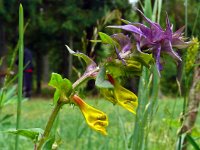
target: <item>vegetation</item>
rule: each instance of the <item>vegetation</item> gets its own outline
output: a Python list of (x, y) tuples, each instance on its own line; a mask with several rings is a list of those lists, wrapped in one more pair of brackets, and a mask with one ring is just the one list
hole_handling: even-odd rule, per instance
[[(105, 100), (98, 98), (90, 98), (86, 102), (97, 107), (107, 113), (110, 119), (110, 123), (108, 131), (108, 136), (106, 137), (92, 131), (86, 124), (83, 117), (79, 115), (77, 107), (72, 107), (68, 105), (62, 108), (59, 116), (60, 120), (60, 124), (57, 130), (59, 135), (62, 138), (56, 142), (61, 145), (60, 149), (81, 149), (86, 150), (90, 148), (95, 149), (114, 149), (118, 150), (123, 149), (129, 145), (128, 140), (132, 131), (134, 127), (134, 122), (135, 118), (132, 114), (128, 113), (124, 110), (105, 102)], [(180, 107), (183, 103), (183, 99), (165, 98), (157, 102), (159, 106), (152, 122), (152, 125), (150, 131), (149, 149), (158, 150), (162, 148), (163, 150), (174, 149), (176, 142), (176, 133), (179, 128), (180, 124), (180, 120), (179, 119), (182, 108)], [(21, 127), (24, 128), (35, 128), (40, 127), (44, 128), (45, 126), (46, 119), (50, 114), (49, 110), (53, 110), (52, 102), (47, 100), (41, 99), (31, 99), (30, 101), (24, 102), (22, 106)], [(0, 142), (1, 148), (8, 149), (14, 149), (14, 137), (9, 134), (0, 134)], [(34, 145), (31, 140), (20, 137), (20, 141), (21, 141), (19, 149), (23, 149), (25, 146), (27, 150), (32, 150)], [(1, 129), (9, 129), (15, 125), (15, 120), (16, 114), (6, 122), (5, 122), (3, 128), (1, 125)], [(200, 133), (200, 117), (198, 119), (192, 134), (194, 138), (198, 138)], [(16, 108), (14, 104), (4, 109), (2, 113), (5, 114), (10, 114), (15, 113)], [(200, 140), (196, 139), (197, 143), (200, 144)], [(193, 149), (190, 145), (189, 150)]]
[[(0, 76), (1, 80), (0, 99), (0, 124), (1, 128), (0, 141), (4, 147), (18, 150), (22, 146), (27, 147), (31, 146), (35, 150), (47, 150), (60, 148), (81, 149), (92, 149), (97, 146), (101, 149), (134, 149), (134, 150), (167, 148), (179, 150), (185, 150), (193, 148), (199, 150), (199, 137), (198, 114), (200, 102), (199, 90), (200, 84), (199, 74), (200, 70), (199, 63), (199, 43), (198, 38), (184, 38), (183, 31), (187, 37), (200, 35), (198, 31), (200, 4), (192, 12), (187, 0), (180, 4), (180, 16), (184, 14), (184, 23), (170, 12), (169, 8), (176, 8), (178, 0), (171, 2), (166, 1), (162, 5), (162, 0), (144, 0), (134, 4), (139, 8), (132, 11), (132, 6), (128, 0), (102, 1), (78, 1), (74, 0), (53, 2), (54, 1), (37, 0), (33, 2), (21, 1), (26, 6), (24, 10), (21, 3), (19, 9), (19, 27), (12, 28), (18, 17), (10, 19), (17, 9), (12, 4), (18, 4), (18, 2), (11, 0), (10, 3), (6, 1), (0, 1), (0, 14), (2, 14), (0, 26), (0, 36), (2, 47), (0, 55)], [(32, 127), (28, 122), (22, 123), (22, 119), (26, 112), (22, 112), (32, 101), (22, 104), (23, 96), (30, 96), (29, 90), (32, 86), (27, 86), (26, 81), (31, 81), (31, 74), (35, 71), (34, 85), (37, 94), (41, 94), (41, 86), (42, 80), (49, 86), (48, 95), (54, 96), (51, 108), (44, 106), (52, 112), (45, 116), (45, 122), (39, 126)], [(13, 114), (6, 112), (7, 105), (15, 103), (17, 95), (16, 124), (13, 120)], [(76, 113), (71, 113), (72, 106), (76, 112), (78, 107), (88, 126), (98, 133), (93, 133)], [(92, 88), (95, 93), (90, 99), (100, 96), (97, 92), (103, 97), (96, 101), (90, 100), (85, 101), (86, 97), (91, 95), (87, 90)], [(1, 139), (7, 139), (11, 133), (16, 135), (15, 146)], [(34, 55), (35, 69), (30, 61), (26, 62), (28, 52), (32, 61), (31, 51), (27, 52), (27, 47), (31, 48)], [(174, 100), (158, 100), (160, 96), (171, 95), (182, 98)], [(112, 109), (112, 105), (103, 103), (102, 98), (113, 104), (120, 106), (129, 112), (118, 109)], [(21, 136), (33, 142), (28, 145), (21, 145)], [(7, 33), (15, 33), (18, 29), (19, 37), (14, 34), (7, 40)], [(13, 76), (15, 61), (18, 66), (18, 72)], [(162, 8), (169, 11), (164, 20)], [(6, 13), (9, 6), (13, 8), (12, 12)], [(34, 112), (41, 116), (43, 109)], [(40, 100), (36, 102), (46, 105), (48, 103)], [(18, 77), (17, 89), (13, 86)], [(175, 107), (180, 103), (180, 110)], [(4, 28), (7, 24), (11, 28)], [(171, 22), (174, 18), (174, 27)], [(185, 28), (179, 27), (185, 24)], [(26, 78), (28, 73), (30, 79)], [(50, 94), (49, 90), (55, 92)], [(82, 49), (77, 51), (72, 49)], [(129, 116), (128, 112), (134, 116)], [(68, 129), (67, 125), (72, 125)], [(27, 67), (31, 64), (32, 68)], [(163, 107), (164, 111), (159, 109)], [(157, 115), (161, 114), (163, 118)], [(50, 89), (52, 86), (55, 90)], [(14, 92), (18, 89), (17, 94)]]

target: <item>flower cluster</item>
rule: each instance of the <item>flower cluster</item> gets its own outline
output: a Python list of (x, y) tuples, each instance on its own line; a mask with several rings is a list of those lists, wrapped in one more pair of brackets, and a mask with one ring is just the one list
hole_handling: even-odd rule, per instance
[(155, 61), (159, 73), (162, 68), (161, 62), (160, 60), (161, 54), (167, 53), (168, 54), (177, 60), (181, 60), (180, 56), (172, 48), (176, 48), (180, 49), (188, 47), (189, 43), (185, 42), (182, 36), (182, 32), (184, 28), (182, 28), (177, 31), (173, 33), (172, 30), (172, 26), (169, 21), (168, 16), (166, 18), (166, 28), (167, 29), (163, 30), (160, 25), (152, 21), (144, 16), (142, 12), (138, 10), (149, 25), (149, 27), (143, 24), (139, 23), (132, 23), (125, 21), (128, 25), (114, 26), (108, 26), (111, 28), (117, 28), (125, 30), (131, 33), (133, 39), (127, 35), (120, 33), (115, 34), (111, 36), (100, 32), (99, 36), (103, 44), (109, 44), (113, 53), (113, 55), (106, 59), (102, 64), (98, 66), (93, 60), (86, 55), (82, 53), (73, 51), (67, 46), (68, 51), (73, 55), (82, 58), (85, 62), (87, 66), (86, 70), (82, 76), (73, 84), (68, 80), (63, 78), (57, 74), (53, 74), (49, 85), (53, 86), (56, 90), (54, 97), (54, 102), (73, 103), (79, 107), (88, 125), (93, 129), (105, 135), (107, 134), (106, 129), (108, 125), (108, 119), (107, 115), (103, 112), (94, 108), (86, 103), (76, 94), (76, 88), (83, 82), (89, 79), (95, 79), (95, 84), (100, 90), (102, 94), (107, 100), (115, 105), (116, 104), (120, 106), (134, 114), (136, 114), (136, 110), (138, 105), (138, 99), (136, 95), (132, 92), (121, 85), (118, 79), (134, 75), (140, 75), (142, 71), (142, 66), (150, 67)]
[[(180, 29), (173, 33), (172, 29), (173, 27), (170, 23), (167, 15), (166, 20), (166, 28), (164, 31), (159, 24), (152, 21), (146, 17), (144, 15), (140, 10), (138, 10), (144, 19), (144, 20), (148, 25), (149, 23), (149, 27), (143, 24), (139, 23), (133, 23), (126, 21), (124, 21), (128, 23), (127, 25), (115, 26), (109, 26), (107, 27), (113, 28), (117, 28), (122, 29), (131, 33), (134, 38), (134, 39), (137, 51), (141, 53), (146, 53), (153, 54), (158, 70), (158, 71), (162, 70), (162, 66), (160, 62), (160, 58), (162, 53), (166, 53), (168, 54), (177, 60), (181, 61), (181, 57), (178, 54), (178, 53), (173, 50), (173, 48), (182, 49), (187, 47), (191, 43), (187, 42), (184, 42), (184, 37), (183, 39), (182, 33), (184, 29), (184, 27), (180, 28)], [(120, 33), (112, 36), (119, 42), (121, 48), (121, 52), (123, 53), (132, 49), (130, 38)]]

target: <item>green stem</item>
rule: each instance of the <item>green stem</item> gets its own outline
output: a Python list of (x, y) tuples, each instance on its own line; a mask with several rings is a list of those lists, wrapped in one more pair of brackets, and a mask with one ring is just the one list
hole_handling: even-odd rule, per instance
[[(37, 146), (36, 150), (40, 150), (42, 147), (44, 143), (48, 137), (50, 133), (52, 127), (56, 117), (57, 116), (60, 109), (65, 103), (66, 102), (62, 102), (58, 101), (57, 105), (55, 107), (52, 112), (50, 116), (44, 132), (43, 136), (39, 142), (38, 146)], [(93, 77), (93, 75), (94, 73), (99, 71), (99, 67), (97, 67), (97, 68), (91, 71), (86, 73), (73, 84), (73, 89), (75, 89), (83, 82), (89, 78)]]
[(57, 104), (53, 110), (50, 116), (44, 132), (43, 136), (40, 141), (37, 147), (37, 150), (39, 150), (43, 147), (42, 146), (47, 138), (48, 138), (52, 127), (56, 117), (57, 116), (60, 109), (65, 103), (61, 102), (63, 103), (57, 103)]
[[(17, 113), (17, 118), (16, 129), (19, 129), (20, 128), (20, 124), (21, 108), (22, 93), (23, 85), (23, 60), (24, 54), (23, 50), (24, 52), (23, 33), (23, 8), (21, 4), (20, 3), (19, 10), (19, 60), (18, 69), (19, 67), (18, 72), (19, 73), (18, 80), (18, 96)], [(17, 150), (18, 148), (18, 134), (16, 137), (15, 145), (15, 149)]]

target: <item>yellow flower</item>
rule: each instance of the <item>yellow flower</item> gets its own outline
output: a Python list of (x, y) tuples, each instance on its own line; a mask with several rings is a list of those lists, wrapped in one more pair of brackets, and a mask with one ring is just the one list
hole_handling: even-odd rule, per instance
[(86, 103), (79, 97), (77, 95), (73, 95), (75, 96), (72, 96), (72, 99), (77, 105), (80, 109), (81, 111), (84, 116), (87, 123), (91, 128), (103, 134), (103, 135), (107, 135), (106, 128), (107, 125), (108, 127), (108, 119), (107, 115), (99, 110), (96, 109), (92, 107)]
[(110, 82), (110, 83), (114, 85), (114, 89), (102, 89), (102, 92), (105, 98), (114, 104), (117, 104), (121, 106), (131, 112), (135, 114), (136, 114), (136, 110), (138, 105), (138, 99), (136, 95), (134, 93), (123, 87), (116, 81), (112, 78), (112, 76), (108, 74), (108, 79)]
[(138, 99), (136, 95), (132, 92), (121, 86), (120, 84), (116, 83), (114, 91), (116, 99), (119, 105), (120, 105), (129, 111), (135, 114), (136, 114), (136, 110), (138, 105)]

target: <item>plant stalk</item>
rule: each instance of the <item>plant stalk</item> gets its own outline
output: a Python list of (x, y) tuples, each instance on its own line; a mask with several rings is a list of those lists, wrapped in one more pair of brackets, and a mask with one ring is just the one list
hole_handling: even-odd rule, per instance
[[(38, 146), (37, 146), (36, 150), (41, 150), (42, 147), (44, 143), (49, 136), (50, 132), (56, 117), (57, 117), (58, 113), (59, 112), (61, 107), (65, 104), (67, 103), (65, 102), (59, 102), (59, 100), (52, 112), (50, 116), (46, 126), (45, 129), (43, 136), (39, 142)], [(93, 77), (93, 75), (94, 73), (99, 71), (99, 67), (97, 67), (97, 68), (91, 71), (86, 73), (81, 77), (72, 85), (73, 87), (73, 89), (75, 89), (83, 82), (89, 78)]]
[[(16, 126), (16, 130), (20, 128), (21, 109), (22, 94), (23, 86), (23, 67), (24, 51), (24, 43), (23, 39), (24, 41), (23, 32), (24, 34), (23, 29), (24, 24), (23, 15), (23, 9), (22, 4), (20, 4), (19, 9), (19, 57), (18, 72), (19, 76), (18, 77), (18, 95), (17, 112), (17, 117)], [(15, 149), (17, 150), (18, 148), (19, 138), (17, 134), (16, 136), (15, 145)]]
[(40, 141), (36, 149), (36, 150), (40, 150), (42, 147), (45, 141), (48, 137), (50, 133), (52, 127), (56, 117), (57, 116), (60, 109), (65, 103), (61, 102), (62, 103), (57, 103), (50, 116), (44, 132), (43, 136)]

